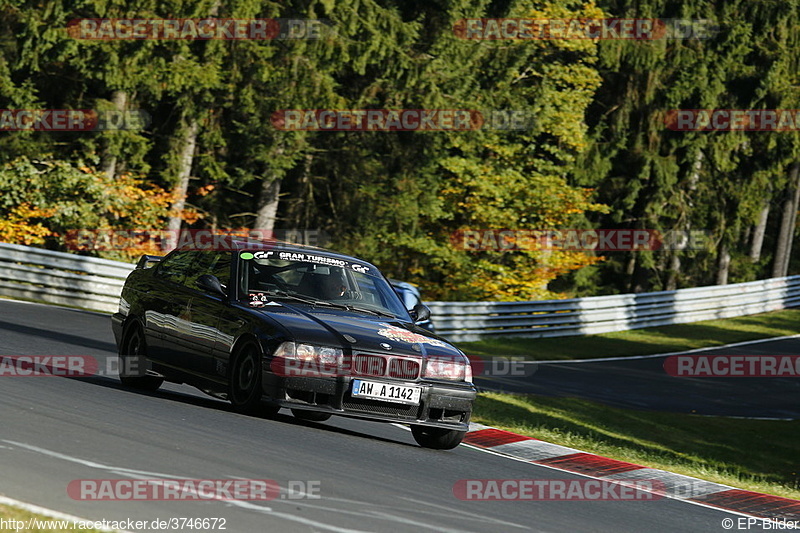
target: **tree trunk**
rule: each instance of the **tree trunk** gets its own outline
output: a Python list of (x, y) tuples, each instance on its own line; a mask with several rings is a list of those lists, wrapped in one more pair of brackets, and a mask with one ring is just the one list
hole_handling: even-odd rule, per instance
[(800, 193), (800, 186), (798, 186), (798, 173), (800, 173), (800, 163), (794, 163), (789, 172), (789, 182), (785, 194), (780, 228), (776, 246), (772, 277), (783, 277), (787, 275), (796, 218), (798, 199), (798, 193)]
[(680, 274), (681, 262), (680, 256), (678, 251), (674, 250), (671, 255), (668, 270), (668, 275), (665, 287), (665, 290), (669, 291), (677, 289), (677, 282), (679, 274)]
[[(279, 198), (281, 186), (281, 179), (277, 178), (272, 178), (271, 180), (265, 179), (262, 183), (258, 202), (257, 217), (254, 225), (254, 229), (263, 231), (265, 233), (270, 234), (274, 231), (275, 224), (279, 202)], [(269, 239), (272, 235), (265, 235)]]
[(629, 284), (627, 292), (634, 293), (641, 293), (646, 291), (649, 285), (648, 280), (648, 269), (641, 266), (640, 262), (638, 261), (637, 252), (630, 252), (631, 257), (627, 265), (626, 272), (628, 274)]
[(625, 266), (625, 274), (627, 282), (627, 287), (619, 287), (625, 292), (633, 292), (634, 283), (633, 279), (634, 273), (636, 270), (636, 252), (629, 252), (627, 260)]
[[(273, 173), (272, 176), (265, 178), (261, 185), (261, 193), (258, 199), (258, 208), (256, 212), (256, 220), (253, 228), (267, 232), (274, 232), (276, 222), (278, 218), (278, 206), (280, 203), (280, 196), (282, 179)], [(303, 171), (298, 181), (303, 185), (309, 181), (311, 173), (311, 163), (314, 159), (314, 155), (306, 154), (303, 165)], [(289, 205), (289, 216), (293, 219), (296, 226), (299, 226), (294, 205)], [(283, 155), (283, 148), (279, 147), (276, 151), (277, 156)], [(301, 197), (300, 201), (301, 205), (306, 205), (305, 199)]]
[(716, 283), (718, 285), (728, 285), (728, 279), (731, 256), (727, 245), (723, 245), (720, 250), (718, 257)]
[(173, 194), (174, 202), (171, 208), (171, 214), (168, 223), (168, 228), (171, 238), (177, 238), (179, 232), (182, 224), (182, 219), (181, 215), (184, 209), (191, 173), (199, 126), (196, 118), (192, 117), (189, 121), (188, 125), (185, 130), (184, 139), (179, 162), (178, 175), (178, 179), (176, 184), (173, 189)]
[[(117, 164), (118, 156), (114, 152), (109, 145), (108, 139), (101, 161), (101, 170), (111, 179), (115, 178), (117, 171)], [(120, 90), (115, 90), (112, 95), (112, 101), (114, 105), (114, 110), (121, 113), (125, 111), (127, 106), (127, 92)]]
[[(254, 225), (254, 229), (263, 231), (267, 233), (273, 232), (275, 225), (280, 198), (281, 185), (282, 179), (276, 172), (272, 172), (271, 175), (265, 176), (261, 186), (256, 214), (257, 214)], [(284, 151), (283, 147), (278, 147), (275, 151), (274, 157), (279, 157), (283, 155)]]
[[(689, 236), (692, 226), (690, 215), (694, 206), (692, 200), (698, 184), (700, 180), (700, 174), (703, 168), (704, 154), (699, 149), (695, 155), (695, 159), (686, 189), (687, 193), (685, 195), (686, 201), (682, 205), (683, 215), (681, 221), (677, 229), (684, 232), (687, 237)], [(670, 258), (665, 289), (666, 290), (676, 290), (682, 266), (681, 256), (685, 250), (674, 249)]]
[(758, 262), (761, 256), (762, 248), (767, 226), (768, 218), (770, 207), (769, 201), (765, 199), (765, 201), (757, 222), (753, 229), (749, 256), (752, 262)]
[(800, 205), (800, 163), (795, 163), (792, 168), (793, 180), (795, 184), (789, 227), (788, 236), (789, 237), (786, 244), (786, 252), (784, 255), (784, 263), (782, 268), (784, 276), (788, 275), (788, 273), (790, 262), (797, 217), (798, 208)]

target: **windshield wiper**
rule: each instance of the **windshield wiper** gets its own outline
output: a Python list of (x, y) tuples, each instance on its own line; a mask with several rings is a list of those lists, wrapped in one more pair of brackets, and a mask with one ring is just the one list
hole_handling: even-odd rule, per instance
[(351, 310), (374, 314), (374, 315), (379, 316), (391, 318), (397, 318), (395, 315), (390, 313), (368, 308), (353, 306), (349, 306), (350, 311)]
[(268, 295), (273, 297), (288, 298), (312, 305), (317, 305), (322, 304), (331, 307), (349, 309), (351, 308), (347, 305), (314, 298), (309, 296), (301, 296), (303, 295), (289, 293), (285, 291), (271, 291)]
[(360, 307), (338, 302), (313, 298), (313, 297), (290, 293), (278, 290), (279, 291), (270, 291), (268, 295), (284, 298), (288, 298), (312, 305), (322, 305), (334, 308), (342, 309), (350, 311), (357, 311), (371, 314), (382, 317), (393, 318), (398, 318), (393, 314), (368, 308)]

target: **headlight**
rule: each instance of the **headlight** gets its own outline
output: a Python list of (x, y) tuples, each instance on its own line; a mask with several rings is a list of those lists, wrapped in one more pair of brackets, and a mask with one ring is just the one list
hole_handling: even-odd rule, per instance
[(328, 376), (338, 374), (343, 361), (343, 349), (335, 347), (324, 346), (286, 341), (279, 346), (273, 354), (278, 361), (284, 361), (272, 365), (273, 371), (282, 375)]
[(427, 378), (472, 382), (472, 374), (469, 362), (464, 356), (457, 355), (450, 357), (434, 356), (427, 359), (424, 367), (423, 377)]

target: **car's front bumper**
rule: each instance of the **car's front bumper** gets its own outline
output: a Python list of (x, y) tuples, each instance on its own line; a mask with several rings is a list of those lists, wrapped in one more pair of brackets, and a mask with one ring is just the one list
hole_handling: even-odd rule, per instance
[(415, 405), (352, 397), (352, 376), (324, 377), (280, 377), (265, 369), (263, 373), (263, 387), (266, 398), (282, 407), (307, 410), (380, 421), (397, 422), (450, 429), (467, 432), (477, 389), (470, 383), (445, 383), (426, 381), (398, 381), (367, 377), (363, 378), (393, 385), (408, 385), (422, 388), (419, 405)]

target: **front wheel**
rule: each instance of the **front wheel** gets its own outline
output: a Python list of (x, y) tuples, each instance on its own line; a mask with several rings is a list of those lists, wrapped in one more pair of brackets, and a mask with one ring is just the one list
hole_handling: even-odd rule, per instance
[(146, 344), (143, 329), (137, 322), (130, 326), (119, 351), (119, 380), (125, 386), (141, 390), (156, 391), (163, 383), (164, 379), (159, 377), (146, 374)]
[(228, 397), (235, 410), (245, 413), (255, 413), (260, 406), (262, 394), (261, 387), (261, 354), (257, 346), (251, 343), (246, 343), (238, 350), (234, 359), (231, 372)]
[(458, 446), (464, 438), (466, 432), (434, 427), (429, 427), (416, 425), (412, 425), (411, 429), (413, 437), (419, 445), (426, 448), (444, 450), (452, 449)]

